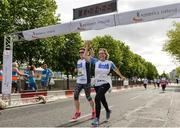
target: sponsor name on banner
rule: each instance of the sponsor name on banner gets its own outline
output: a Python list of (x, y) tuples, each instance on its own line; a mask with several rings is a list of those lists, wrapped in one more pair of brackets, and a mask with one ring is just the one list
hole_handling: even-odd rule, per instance
[(12, 86), (11, 87), (12, 83), (12, 50), (4, 50), (3, 55), (3, 73), (2, 88), (2, 94), (7, 95), (11, 94), (11, 90)]
[(71, 31), (73, 32), (77, 32), (89, 30), (97, 30), (109, 27), (111, 27), (115, 26), (114, 19), (114, 15), (106, 15), (108, 16), (103, 16), (95, 18), (91, 18), (91, 19), (84, 20), (73, 22), (71, 22)]
[(25, 40), (29, 40), (28, 41), (37, 39), (41, 38), (45, 38), (55, 36), (66, 34), (70, 33), (71, 32), (70, 29), (70, 23), (65, 23), (63, 24), (51, 25), (51, 26), (39, 28), (37, 29), (27, 30), (22, 32)]
[(95, 30), (102, 29), (119, 25), (125, 25), (129, 24), (138, 23), (156, 20), (170, 18), (175, 18), (180, 17), (180, 3), (176, 3), (178, 4), (174, 4), (168, 5), (155, 7), (151, 8), (143, 9), (132, 11), (121, 13), (111, 14), (103, 16), (97, 17), (81, 20), (76, 21), (67, 23), (54, 25), (46, 27), (39, 28), (25, 31), (22, 32), (23, 34), (24, 39), (29, 41), (41, 38), (45, 38), (54, 36), (66, 34), (74, 32), (78, 32), (91, 30)]
[(145, 22), (155, 20), (162, 19), (173, 18), (180, 17), (180, 4), (171, 4), (173, 5), (169, 5), (156, 7), (146, 9), (142, 9), (128, 12), (116, 14), (116, 25), (125, 25), (135, 23)]

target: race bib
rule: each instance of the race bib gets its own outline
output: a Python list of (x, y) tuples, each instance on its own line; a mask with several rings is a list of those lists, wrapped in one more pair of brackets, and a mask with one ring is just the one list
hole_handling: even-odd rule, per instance
[(84, 75), (84, 71), (79, 69), (78, 72), (78, 76), (83, 76)]

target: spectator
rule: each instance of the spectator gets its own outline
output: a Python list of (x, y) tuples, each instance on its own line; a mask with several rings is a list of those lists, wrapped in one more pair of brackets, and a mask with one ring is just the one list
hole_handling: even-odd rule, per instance
[(49, 85), (50, 80), (53, 75), (53, 73), (48, 67), (47, 69), (47, 64), (44, 64), (43, 67), (44, 70), (42, 71), (41, 80), (41, 85), (43, 89), (47, 90), (47, 86), (50, 91), (51, 89), (51, 85)]
[(34, 75), (35, 77), (35, 67), (33, 64), (31, 67), (30, 65), (29, 78), (28, 76), (29, 88), (30, 90), (37, 91), (37, 88), (35, 79)]
[(178, 77), (176, 80), (177, 85), (179, 82)]
[(24, 90), (28, 90), (29, 88), (29, 81), (27, 76), (29, 76), (30, 74), (30, 66), (28, 65), (24, 71), (24, 73), (26, 76), (24, 76), (25, 83), (24, 88)]
[(18, 65), (15, 61), (12, 65), (13, 66), (12, 75), (12, 93), (15, 93), (19, 92), (19, 88), (20, 89), (18, 84), (17, 81), (18, 77), (17, 79), (18, 75), (22, 76), (26, 76), (18, 70)]

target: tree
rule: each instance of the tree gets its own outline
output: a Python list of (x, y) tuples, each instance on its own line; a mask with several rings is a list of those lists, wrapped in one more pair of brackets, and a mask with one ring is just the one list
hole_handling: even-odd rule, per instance
[(180, 77), (180, 66), (176, 68), (176, 76), (177, 78)]
[[(0, 41), (3, 42), (3, 38), (4, 34), (31, 29), (46, 26), (57, 23), (59, 19), (55, 16), (55, 12), (57, 7), (55, 0), (23, 0), (25, 1), (19, 0), (2, 0), (0, 3)], [(46, 40), (39, 40), (27, 42), (20, 42), (14, 43), (13, 53), (13, 57), (18, 61), (21, 63), (25, 62), (29, 62), (29, 64), (37, 63), (41, 63), (39, 62), (45, 59), (40, 55), (46, 54), (49, 50), (45, 50), (49, 48), (49, 46), (45, 44), (49, 42), (46, 38)], [(0, 48), (0, 53), (2, 53), (3, 49), (3, 47)], [(1, 46), (4, 44), (2, 44), (1, 42)]]
[(170, 79), (170, 77), (168, 73), (167, 75), (164, 71), (160, 76), (161, 77), (165, 77), (166, 79)]
[[(73, 33), (71, 34), (65, 35), (63, 41), (64, 41), (63, 45), (64, 44), (62, 48), (58, 48), (54, 50), (53, 56), (54, 60), (53, 60), (56, 65), (60, 67), (64, 72), (65, 70), (65, 72), (67, 76), (67, 89), (69, 89), (69, 74), (70, 74), (74, 75), (74, 71), (77, 61), (79, 58), (79, 48), (83, 46), (83, 41), (82, 41), (79, 33)], [(57, 66), (56, 68), (58, 68)]]
[(123, 47), (123, 51), (122, 49), (123, 55), (122, 53), (123, 57), (121, 68), (122, 73), (128, 78), (131, 78), (133, 76), (132, 71), (133, 61), (132, 57), (133, 59), (133, 53), (130, 51), (128, 46)]
[[(118, 68), (122, 67), (121, 66), (123, 57), (122, 56), (122, 51), (120, 50), (121, 48), (121, 41), (113, 39), (111, 36), (107, 35), (101, 37), (99, 36), (95, 37), (92, 41), (92, 44), (95, 52), (95, 56), (98, 57), (98, 52), (99, 48), (103, 48), (107, 49), (108, 52), (110, 56), (109, 55), (109, 60), (113, 61), (117, 67)], [(116, 76), (116, 73), (112, 72), (114, 76), (115, 74)]]
[(122, 59), (121, 52), (119, 49), (120, 49), (119, 46), (120, 41), (114, 40), (111, 36), (107, 35), (101, 37), (99, 36), (98, 36), (92, 40), (92, 44), (95, 52), (96, 57), (98, 57), (98, 52), (99, 48), (106, 48), (110, 56), (110, 58), (109, 59), (115, 63), (119, 68), (120, 63)]
[(132, 61), (133, 59), (131, 69), (132, 74), (131, 72), (132, 76), (131, 77), (135, 76), (139, 78), (142, 77), (140, 78), (144, 77), (147, 72), (147, 71), (144, 65), (145, 65), (145, 62), (142, 58), (142, 57), (136, 54), (133, 54), (132, 57)]
[(125, 43), (121, 41), (113, 39), (111, 36), (107, 35), (106, 35), (101, 37), (99, 36), (95, 37), (92, 41), (92, 44), (95, 52), (95, 56), (98, 57), (98, 52), (99, 48), (106, 48), (110, 56), (109, 60), (113, 61), (118, 68), (119, 68), (123, 75), (127, 77), (127, 78), (131, 78), (135, 76), (138, 77), (144, 78), (145, 76), (152, 79), (158, 75), (158, 73), (156, 67), (150, 63), (145, 61), (142, 57), (138, 55), (133, 53), (129, 48), (129, 46), (125, 45)]
[(176, 60), (180, 62), (180, 23), (174, 23), (174, 29), (171, 29), (167, 34), (167, 35), (169, 39), (164, 45), (163, 50), (169, 53), (173, 56), (174, 56)]
[(152, 63), (148, 62), (146, 62), (146, 65), (145, 63), (147, 70), (146, 78), (147, 76), (147, 78), (152, 80), (153, 79), (157, 77), (158, 75), (157, 69), (156, 68)]

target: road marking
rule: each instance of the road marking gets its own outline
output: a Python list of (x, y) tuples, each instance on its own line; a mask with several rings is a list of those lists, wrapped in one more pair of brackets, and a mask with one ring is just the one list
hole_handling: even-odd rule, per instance
[(141, 93), (140, 95), (130, 98), (130, 100), (133, 100), (143, 95)]
[(171, 99), (170, 108), (172, 106), (174, 98), (173, 99), (173, 95), (172, 95)]
[(134, 113), (138, 111), (139, 111), (144, 108), (144, 106), (140, 106), (142, 107), (139, 107), (130, 111), (123, 115), (125, 118), (128, 117)]
[(170, 117), (169, 116), (171, 107), (172, 107), (173, 102), (174, 98), (172, 94), (171, 99), (170, 105), (168, 109), (167, 116), (166, 120), (163, 126), (164, 127), (166, 127), (168, 123), (168, 122), (170, 119), (169, 120)]
[(159, 118), (155, 118), (143, 117), (137, 116), (133, 116), (134, 118), (139, 119), (151, 120), (156, 121), (160, 121), (164, 122), (166, 120)]
[[(85, 115), (79, 117), (77, 120), (79, 120), (83, 118), (85, 118), (92, 115), (91, 114), (90, 112), (89, 114), (85, 114)], [(109, 108), (112, 108), (114, 106), (109, 106)], [(101, 109), (101, 111), (105, 111), (105, 109)]]

